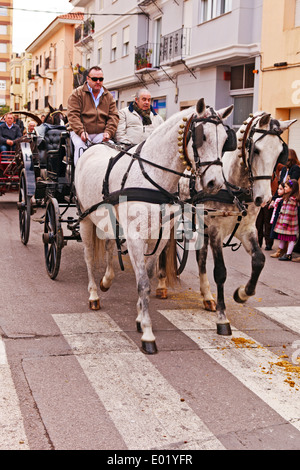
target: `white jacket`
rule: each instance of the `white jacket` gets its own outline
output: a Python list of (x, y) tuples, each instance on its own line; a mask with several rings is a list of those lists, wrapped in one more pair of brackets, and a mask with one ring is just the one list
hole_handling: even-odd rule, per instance
[(117, 142), (133, 144), (138, 144), (146, 139), (154, 130), (157, 127), (164, 122), (163, 118), (159, 115), (152, 109), (150, 114), (150, 118), (153, 124), (144, 126), (142, 121), (142, 117), (134, 110), (132, 104), (128, 107), (124, 108), (119, 111), (119, 116), (120, 118), (117, 130), (114, 138)]

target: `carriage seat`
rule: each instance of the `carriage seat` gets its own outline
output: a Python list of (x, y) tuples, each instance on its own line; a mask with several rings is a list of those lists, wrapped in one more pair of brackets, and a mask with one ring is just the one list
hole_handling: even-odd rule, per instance
[(38, 146), (41, 168), (47, 168), (47, 159), (53, 155), (59, 155), (61, 148), (61, 139), (62, 133), (67, 129), (63, 126), (57, 126), (43, 125), (38, 128), (37, 146)]

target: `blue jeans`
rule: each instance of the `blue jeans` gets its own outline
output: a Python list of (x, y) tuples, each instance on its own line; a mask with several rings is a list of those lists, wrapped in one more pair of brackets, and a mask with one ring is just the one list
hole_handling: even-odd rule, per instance
[(5, 144), (2, 144), (0, 147), (0, 152), (14, 151), (15, 150), (15, 146), (13, 145), (14, 146), (9, 146)]

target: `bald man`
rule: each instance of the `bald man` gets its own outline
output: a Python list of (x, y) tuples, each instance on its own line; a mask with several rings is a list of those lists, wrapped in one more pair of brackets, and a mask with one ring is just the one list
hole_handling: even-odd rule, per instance
[(157, 127), (164, 122), (162, 117), (154, 111), (151, 105), (151, 93), (146, 89), (140, 89), (137, 93), (133, 102), (127, 107), (120, 110), (119, 115), (120, 118), (115, 138), (117, 142), (129, 144), (138, 144), (146, 139), (154, 130)]

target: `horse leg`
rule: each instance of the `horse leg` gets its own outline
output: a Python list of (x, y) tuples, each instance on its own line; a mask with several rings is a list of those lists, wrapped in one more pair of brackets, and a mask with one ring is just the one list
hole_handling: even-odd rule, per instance
[(94, 265), (94, 259), (96, 238), (95, 233), (95, 227), (91, 220), (87, 218), (81, 222), (80, 227), (80, 232), (84, 248), (84, 255), (87, 268), (89, 283), (88, 282), (89, 302), (89, 306), (91, 310), (100, 310), (100, 301), (97, 290), (97, 286), (95, 280), (93, 271)]
[(103, 277), (100, 282), (100, 287), (101, 291), (105, 292), (108, 291), (112, 284), (113, 280), (115, 276), (113, 268), (113, 253), (115, 242), (114, 240), (106, 240), (105, 247), (106, 247), (107, 257), (107, 264), (105, 273)]
[(199, 250), (196, 251), (196, 256), (198, 265), (200, 285), (200, 292), (203, 298), (203, 303), (205, 310), (215, 312), (216, 310), (216, 303), (211, 293), (210, 286), (207, 275), (206, 267), (208, 244), (209, 239), (205, 235), (203, 247)]
[(158, 278), (158, 285), (156, 291), (156, 296), (157, 298), (166, 299), (168, 298), (167, 281), (166, 266), (168, 249), (168, 245), (169, 243), (168, 242), (165, 248), (164, 248), (159, 257), (159, 264), (158, 262), (159, 267), (157, 276)]
[(152, 330), (152, 324), (149, 312), (149, 306), (150, 292), (151, 290), (149, 277), (148, 277), (146, 265), (144, 260), (145, 244), (143, 240), (130, 239), (128, 236), (127, 241), (127, 246), (132, 265), (135, 272), (138, 294), (137, 310), (138, 314), (136, 320), (137, 330), (143, 333), (141, 338), (142, 344), (142, 350), (147, 354), (153, 354), (157, 353), (157, 349), (155, 341), (155, 337)]
[(246, 286), (240, 286), (234, 293), (233, 297), (236, 302), (241, 303), (245, 303), (249, 297), (255, 295), (256, 286), (260, 275), (265, 263), (265, 256), (262, 251), (258, 243), (257, 238), (255, 233), (251, 233), (240, 238), (240, 239), (244, 247), (251, 257), (252, 261), (252, 269), (250, 278)]
[(225, 336), (229, 336), (232, 334), (229, 320), (227, 319), (226, 312), (225, 302), (224, 297), (224, 286), (227, 276), (227, 272), (224, 261), (222, 247), (222, 242), (220, 238), (215, 237), (211, 237), (210, 242), (213, 254), (214, 260), (214, 279), (216, 283), (217, 287), (217, 317), (218, 315), (217, 324), (217, 334)]

